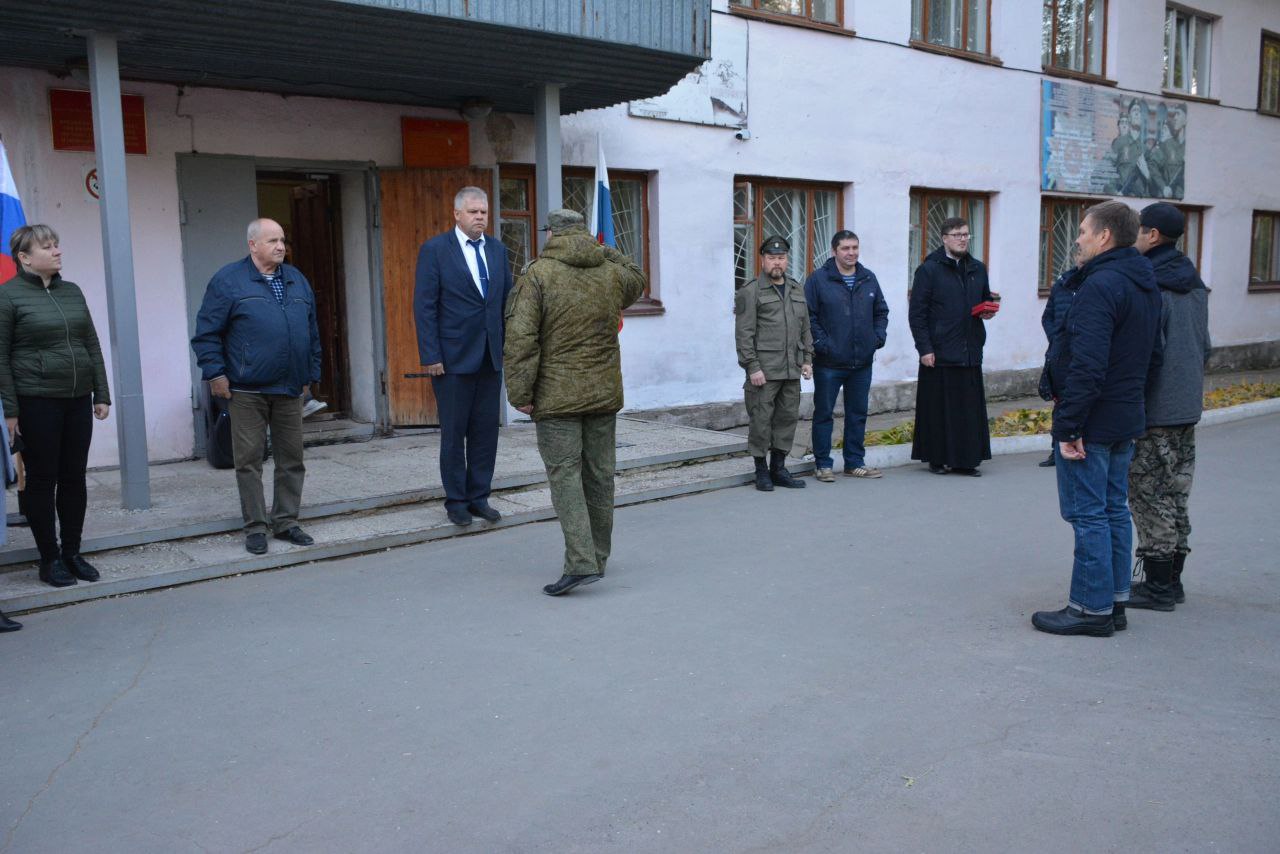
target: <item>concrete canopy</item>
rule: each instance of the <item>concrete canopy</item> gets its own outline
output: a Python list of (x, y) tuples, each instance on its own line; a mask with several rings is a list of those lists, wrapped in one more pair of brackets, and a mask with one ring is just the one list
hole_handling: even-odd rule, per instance
[(561, 83), (561, 110), (570, 113), (663, 93), (709, 56), (711, 0), (516, 0), (500, 3), (459, 2), (455, 0), (222, 0), (216, 3), (174, 0), (5, 0), (0, 17), (0, 63), (59, 72), (85, 66), (85, 32), (116, 33), (123, 79), (454, 108), (467, 98), (485, 98), (497, 111), (532, 113), (536, 84)]

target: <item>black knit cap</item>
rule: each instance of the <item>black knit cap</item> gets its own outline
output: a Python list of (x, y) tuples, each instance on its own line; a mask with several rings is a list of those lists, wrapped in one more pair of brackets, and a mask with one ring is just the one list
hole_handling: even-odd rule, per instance
[(1147, 229), (1156, 229), (1165, 237), (1172, 239), (1177, 239), (1183, 234), (1185, 227), (1185, 218), (1182, 212), (1174, 205), (1164, 202), (1156, 202), (1143, 209), (1140, 214), (1140, 225)]

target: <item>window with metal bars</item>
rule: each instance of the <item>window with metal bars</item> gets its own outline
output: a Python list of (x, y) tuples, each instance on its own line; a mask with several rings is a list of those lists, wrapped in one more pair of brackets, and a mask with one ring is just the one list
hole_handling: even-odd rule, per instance
[(842, 189), (837, 185), (794, 183), (775, 179), (741, 177), (734, 179), (734, 284), (736, 290), (754, 278), (759, 271), (759, 248), (766, 238), (777, 236), (787, 240), (791, 249), (788, 260), (788, 275), (800, 281), (830, 257), (830, 239), (842, 226)]
[[(534, 167), (522, 164), (500, 166), (501, 239), (508, 249), (513, 271), (518, 271), (537, 256)], [(648, 174), (640, 172), (609, 170), (610, 194), (616, 246), (619, 251), (633, 259), (649, 277), (648, 246)], [(580, 212), (589, 225), (592, 215), (594, 170), (566, 166), (562, 171), (562, 206)], [(641, 299), (628, 313), (651, 313), (654, 308), (661, 312), (661, 303), (650, 293), (650, 285), (646, 283), (646, 290)]]
[(1104, 73), (1107, 0), (1044, 0), (1042, 26), (1042, 67), (1046, 70), (1068, 71), (1083, 75), (1102, 77)]
[[(1056, 278), (1074, 265), (1073, 253), (1080, 223), (1089, 207), (1104, 200), (1101, 199), (1075, 199), (1043, 197), (1041, 207), (1038, 296), (1047, 297)], [(1198, 270), (1201, 264), (1204, 211), (1203, 207), (1178, 205), (1184, 215), (1185, 223), (1183, 235), (1176, 241), (1177, 248), (1191, 259)]]
[(990, 26), (990, 0), (912, 0), (912, 37), (915, 41), (959, 51), (986, 55), (990, 54), (989, 38)]
[(906, 282), (911, 283), (915, 270), (930, 253), (942, 245), (941, 223), (951, 217), (961, 217), (969, 222), (971, 237), (969, 252), (976, 259), (984, 262), (987, 253), (988, 215), (990, 194), (951, 190), (912, 188), (910, 194), (909, 250)]

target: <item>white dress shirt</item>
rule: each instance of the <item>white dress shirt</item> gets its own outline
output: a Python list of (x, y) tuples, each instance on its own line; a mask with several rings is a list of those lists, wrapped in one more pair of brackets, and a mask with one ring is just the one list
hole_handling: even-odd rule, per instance
[[(485, 295), (481, 284), (479, 270), (477, 263), (476, 252), (468, 243), (470, 239), (459, 227), (455, 226), (455, 235), (458, 240), (468, 268), (474, 283), (481, 296)], [(483, 233), (479, 239), (481, 253), (485, 252), (485, 237)], [(492, 282), (492, 274), (490, 270), (490, 277)], [(486, 268), (488, 263), (486, 258)]]

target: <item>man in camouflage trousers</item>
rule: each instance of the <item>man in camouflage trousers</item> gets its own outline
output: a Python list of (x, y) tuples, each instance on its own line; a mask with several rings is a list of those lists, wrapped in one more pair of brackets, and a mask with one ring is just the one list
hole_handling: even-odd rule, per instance
[(552, 501), (561, 524), (566, 547), (562, 578), (542, 588), (545, 594), (557, 596), (602, 577), (610, 554), (613, 519), (616, 414), (624, 405), (618, 334), (621, 311), (640, 297), (646, 285), (643, 271), (620, 251), (601, 245), (585, 230), (581, 214), (561, 208), (547, 215), (551, 234), (538, 258), (522, 271), (506, 307), (505, 376), (510, 405), (534, 418), (538, 447), (547, 472)]
[(770, 237), (761, 245), (761, 274), (738, 289), (735, 295), (735, 332), (738, 363), (745, 370), (744, 396), (749, 422), (748, 449), (755, 462), (755, 489), (772, 492), (775, 485), (790, 488), (803, 488), (806, 483), (793, 477), (785, 467), (785, 459), (792, 446), (799, 414), (800, 378), (812, 378), (813, 342), (804, 287), (787, 274), (789, 243), (781, 237)]
[(1175, 246), (1184, 229), (1184, 215), (1175, 206), (1163, 202), (1150, 205), (1141, 212), (1137, 247), (1153, 265), (1162, 303), (1158, 335), (1163, 344), (1163, 361), (1146, 392), (1146, 434), (1137, 439), (1129, 476), (1130, 503), (1138, 539), (1136, 554), (1142, 563), (1146, 580), (1133, 586), (1128, 607), (1172, 612), (1185, 598), (1181, 577), (1189, 547), (1190, 524), (1187, 507), (1195, 466), (1195, 425), (1202, 415), (1204, 370), (1210, 351), (1207, 311), (1207, 290), (1191, 261)]

